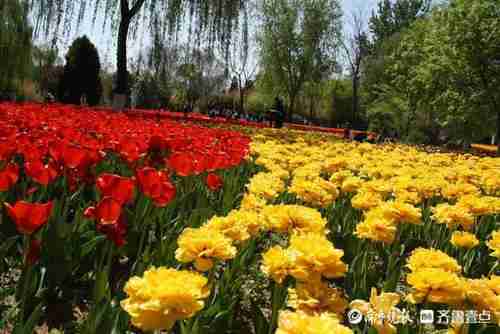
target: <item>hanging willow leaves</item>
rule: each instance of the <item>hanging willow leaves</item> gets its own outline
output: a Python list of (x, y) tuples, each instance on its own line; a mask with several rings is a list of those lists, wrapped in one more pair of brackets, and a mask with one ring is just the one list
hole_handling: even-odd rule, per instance
[[(200, 32), (208, 33), (209, 38), (223, 40), (231, 35), (232, 30), (239, 17), (239, 13), (248, 1), (242, 0), (219, 0), (215, 1), (193, 0), (126, 0), (129, 9), (134, 11), (134, 25), (147, 24), (149, 28), (161, 29), (164, 33), (172, 33), (179, 29), (180, 24), (188, 22), (192, 29), (193, 36)], [(116, 30), (120, 15), (120, 7), (122, 0), (31, 0), (30, 5), (36, 24), (36, 34), (60, 33), (68, 36), (72, 31), (80, 26), (85, 18), (91, 18), (94, 24), (98, 17), (103, 17), (105, 25), (109, 25)]]
[(139, 26), (143, 26), (164, 38), (173, 38), (183, 25), (188, 27), (189, 39), (197, 43), (208, 42), (211, 46), (215, 41), (227, 46), (234, 29), (238, 25), (239, 13), (245, 9), (249, 0), (218, 0), (214, 1), (198, 0), (57, 0), (31, 0), (30, 6), (35, 22), (35, 32), (38, 33), (68, 36), (74, 28), (78, 28), (86, 17), (90, 15), (95, 25), (98, 17), (102, 17), (104, 21), (104, 27), (110, 26), (117, 35), (117, 64), (118, 68), (117, 83), (117, 93), (126, 94), (128, 89), (127, 78), (127, 70), (126, 43), (129, 36), (129, 30), (135, 37)]
[(22, 82), (29, 70), (31, 59), (31, 44), (32, 30), (28, 22), (26, 2), (17, 0), (0, 0), (0, 92), (14, 92)]

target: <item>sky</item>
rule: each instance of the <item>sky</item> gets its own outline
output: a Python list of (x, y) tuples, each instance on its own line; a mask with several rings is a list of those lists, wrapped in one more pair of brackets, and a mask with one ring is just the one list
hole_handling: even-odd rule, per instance
[(365, 15), (368, 19), (371, 15), (372, 11), (376, 8), (378, 1), (379, 0), (341, 0), (342, 5), (344, 13), (344, 20), (348, 19), (348, 14), (353, 12), (354, 11), (362, 10)]
[[(110, 30), (109, 27), (103, 31), (102, 18), (98, 19), (94, 26), (89, 18), (85, 20), (78, 30), (71, 31), (70, 38), (62, 38), (59, 42), (61, 56), (65, 54), (72, 40), (78, 36), (87, 35), (91, 41), (95, 44), (99, 52), (101, 60), (101, 64), (106, 68), (111, 69), (115, 68), (116, 39), (114, 35)], [(349, 32), (352, 13), (361, 11), (366, 20), (370, 17), (372, 12), (376, 7), (378, 0), (340, 0), (344, 14), (344, 27), (345, 33)], [(129, 58), (133, 58), (137, 56), (139, 52), (148, 46), (149, 42), (147, 33), (139, 33), (137, 40), (129, 43)]]

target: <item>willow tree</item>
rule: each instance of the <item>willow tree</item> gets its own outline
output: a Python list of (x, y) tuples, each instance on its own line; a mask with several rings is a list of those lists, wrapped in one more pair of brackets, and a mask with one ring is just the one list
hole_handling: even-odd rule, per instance
[(278, 93), (285, 92), (289, 104), (287, 119), (291, 119), (297, 102), (306, 82), (319, 82), (329, 77), (335, 69), (340, 39), (342, 14), (339, 0), (262, 0), (263, 28), (259, 38), (260, 50), (260, 58), (264, 73), (263, 80), (265, 87)]
[(28, 73), (31, 63), (32, 29), (28, 23), (26, 2), (17, 0), (0, 0), (0, 92), (9, 93), (13, 93)]
[(31, 0), (32, 11), (36, 24), (36, 31), (57, 36), (59, 32), (68, 33), (72, 27), (80, 25), (88, 14), (92, 15), (93, 23), (99, 17), (103, 18), (105, 26), (110, 26), (116, 35), (117, 41), (117, 76), (115, 92), (115, 101), (124, 99), (128, 92), (127, 51), (127, 41), (130, 36), (130, 32), (136, 33), (140, 24), (163, 36), (174, 37), (187, 20), (191, 40), (199, 41), (207, 41), (210, 45), (217, 41), (228, 47), (233, 28), (237, 23), (240, 11), (245, 10), (248, 0), (219, 0), (215, 1), (197, 0), (39, 0)]

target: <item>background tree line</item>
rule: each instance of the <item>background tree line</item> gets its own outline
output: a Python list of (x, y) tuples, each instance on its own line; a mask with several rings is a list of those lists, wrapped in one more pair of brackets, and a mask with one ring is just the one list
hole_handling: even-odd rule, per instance
[(364, 81), (366, 116), (374, 130), (392, 131), (400, 138), (412, 142), (438, 143), (444, 141), (450, 141), (466, 145), (472, 141), (483, 141), (494, 135), (499, 139), (500, 123), (499, 95), (500, 45), (500, 2), (492, 0), (480, 1), (453, 0), (433, 7), (426, 1), (398, 1), (394, 3), (386, 1), (380, 4), (378, 12), (370, 20), (370, 28), (373, 34), (372, 48), (365, 62), (365, 77)]

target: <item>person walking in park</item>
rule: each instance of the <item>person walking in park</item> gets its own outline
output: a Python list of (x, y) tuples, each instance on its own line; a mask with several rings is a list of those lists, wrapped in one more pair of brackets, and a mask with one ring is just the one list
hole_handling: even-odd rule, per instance
[(278, 128), (282, 128), (283, 126), (285, 115), (284, 105), (280, 97), (278, 95), (275, 99), (275, 101), (274, 106), (272, 111), (274, 124), (274, 127)]

